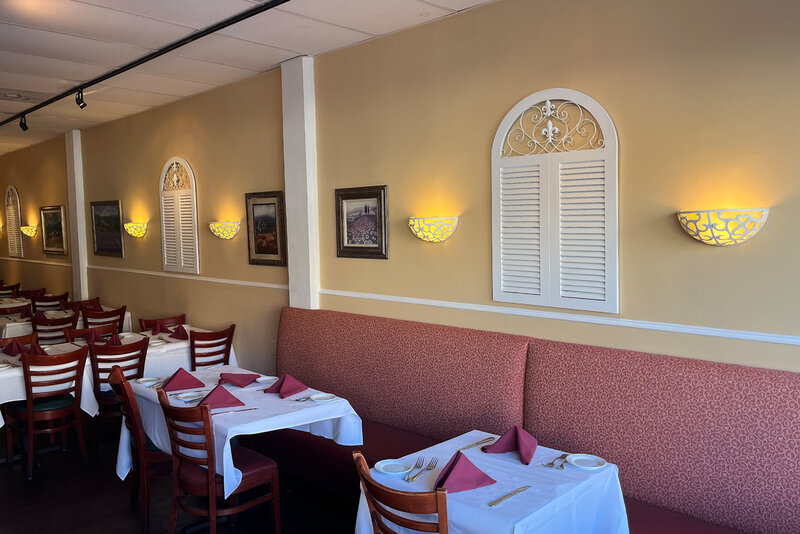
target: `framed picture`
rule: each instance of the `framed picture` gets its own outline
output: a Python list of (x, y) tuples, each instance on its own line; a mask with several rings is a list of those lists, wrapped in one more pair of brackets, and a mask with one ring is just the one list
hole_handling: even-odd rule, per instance
[(261, 265), (287, 266), (286, 232), (286, 224), (284, 204), (284, 196), (282, 191), (246, 193), (246, 205), (248, 236), (249, 264)]
[(335, 189), (336, 208), (337, 257), (388, 259), (388, 235), (386, 199), (387, 195), (387, 185), (341, 189)]
[(94, 255), (118, 257), (122, 258), (124, 255), (123, 247), (121, 201), (104, 201), (100, 202), (90, 202), (94, 240)]
[(43, 250), (45, 254), (57, 254), (66, 255), (67, 251), (67, 233), (65, 209), (62, 204), (57, 206), (50, 206), (40, 207), (40, 213)]

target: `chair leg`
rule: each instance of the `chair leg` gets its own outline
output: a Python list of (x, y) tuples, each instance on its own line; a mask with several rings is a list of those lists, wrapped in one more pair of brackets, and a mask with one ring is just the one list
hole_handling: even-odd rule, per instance
[(129, 482), (131, 483), (131, 496), (130, 494), (131, 503), (135, 503), (138, 499), (140, 495), (141, 489), (140, 474), (140, 470), (139, 466), (134, 463), (131, 470)]
[(280, 489), (278, 472), (276, 469), (273, 475), (272, 489), (273, 495), (273, 519), (275, 534), (281, 534), (280, 505)]
[(149, 532), (150, 504), (150, 490), (149, 485), (150, 479), (149, 472), (146, 468), (141, 474), (140, 479), (141, 494), (140, 495), (140, 511), (144, 524), (145, 532)]
[(77, 408), (74, 417), (74, 423), (75, 427), (80, 450), (82, 455), (85, 460), (88, 460), (86, 445), (84, 437), (82, 414)]
[[(235, 494), (230, 497), (231, 505), (231, 507), (234, 508), (238, 505), (238, 496)], [(235, 526), (236, 522), (237, 514), (231, 514), (229, 517), (231, 526)]]
[(6, 422), (6, 433), (7, 455), (6, 466), (10, 468), (13, 460), (13, 425), (7, 413), (4, 418)]
[(209, 534), (216, 534), (217, 530), (217, 507), (216, 505), (217, 501), (216, 496), (212, 493), (209, 497), (208, 515), (209, 523)]
[(33, 467), (34, 459), (34, 447), (35, 443), (34, 434), (34, 420), (27, 420), (27, 436), (28, 440), (27, 449), (28, 452), (27, 457), (27, 476), (28, 480), (32, 480)]
[(174, 534), (176, 525), (177, 519), (181, 496), (180, 495), (180, 489), (178, 483), (177, 474), (173, 472), (173, 490), (171, 510), (170, 521), (169, 534)]

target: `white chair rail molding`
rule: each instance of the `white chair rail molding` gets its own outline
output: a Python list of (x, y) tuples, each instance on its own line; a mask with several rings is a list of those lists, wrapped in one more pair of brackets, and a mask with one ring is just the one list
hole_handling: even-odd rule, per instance
[(742, 243), (750, 239), (760, 231), (766, 222), (770, 209), (762, 208), (742, 208), (737, 209), (687, 210), (678, 212), (678, 219), (681, 226), (691, 237), (705, 244), (715, 246), (728, 246)]

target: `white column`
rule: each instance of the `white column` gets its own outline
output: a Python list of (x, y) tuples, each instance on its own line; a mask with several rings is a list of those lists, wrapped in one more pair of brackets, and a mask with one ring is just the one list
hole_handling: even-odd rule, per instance
[(70, 247), (72, 259), (73, 285), (72, 299), (76, 300), (88, 298), (87, 252), (86, 217), (84, 195), (83, 168), (81, 146), (81, 130), (71, 130), (65, 134), (68, 184), (68, 194), (70, 233)]
[(313, 309), (319, 308), (320, 273), (317, 176), (315, 94), (314, 85), (314, 67), (313, 58), (304, 55), (281, 63), (284, 155), (289, 284), (289, 301), (291, 306)]

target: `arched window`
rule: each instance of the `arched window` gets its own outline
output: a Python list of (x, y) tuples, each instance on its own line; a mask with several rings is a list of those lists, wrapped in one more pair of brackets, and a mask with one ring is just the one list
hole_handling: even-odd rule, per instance
[(6, 191), (5, 199), (6, 215), (6, 231), (8, 239), (9, 256), (14, 257), (23, 258), (23, 253), (22, 238), (20, 228), (20, 220), (21, 216), (20, 209), (20, 204), (18, 192), (15, 186), (9, 186)]
[(497, 301), (616, 313), (618, 306), (617, 134), (611, 118), (597, 102), (587, 95), (568, 89), (548, 89), (525, 98), (509, 111), (497, 130), (492, 149), (492, 200), (493, 296)]
[(161, 202), (162, 250), (163, 270), (199, 274), (196, 189), (195, 179), (192, 169), (185, 159), (174, 157), (167, 161), (162, 171), (159, 185)]

